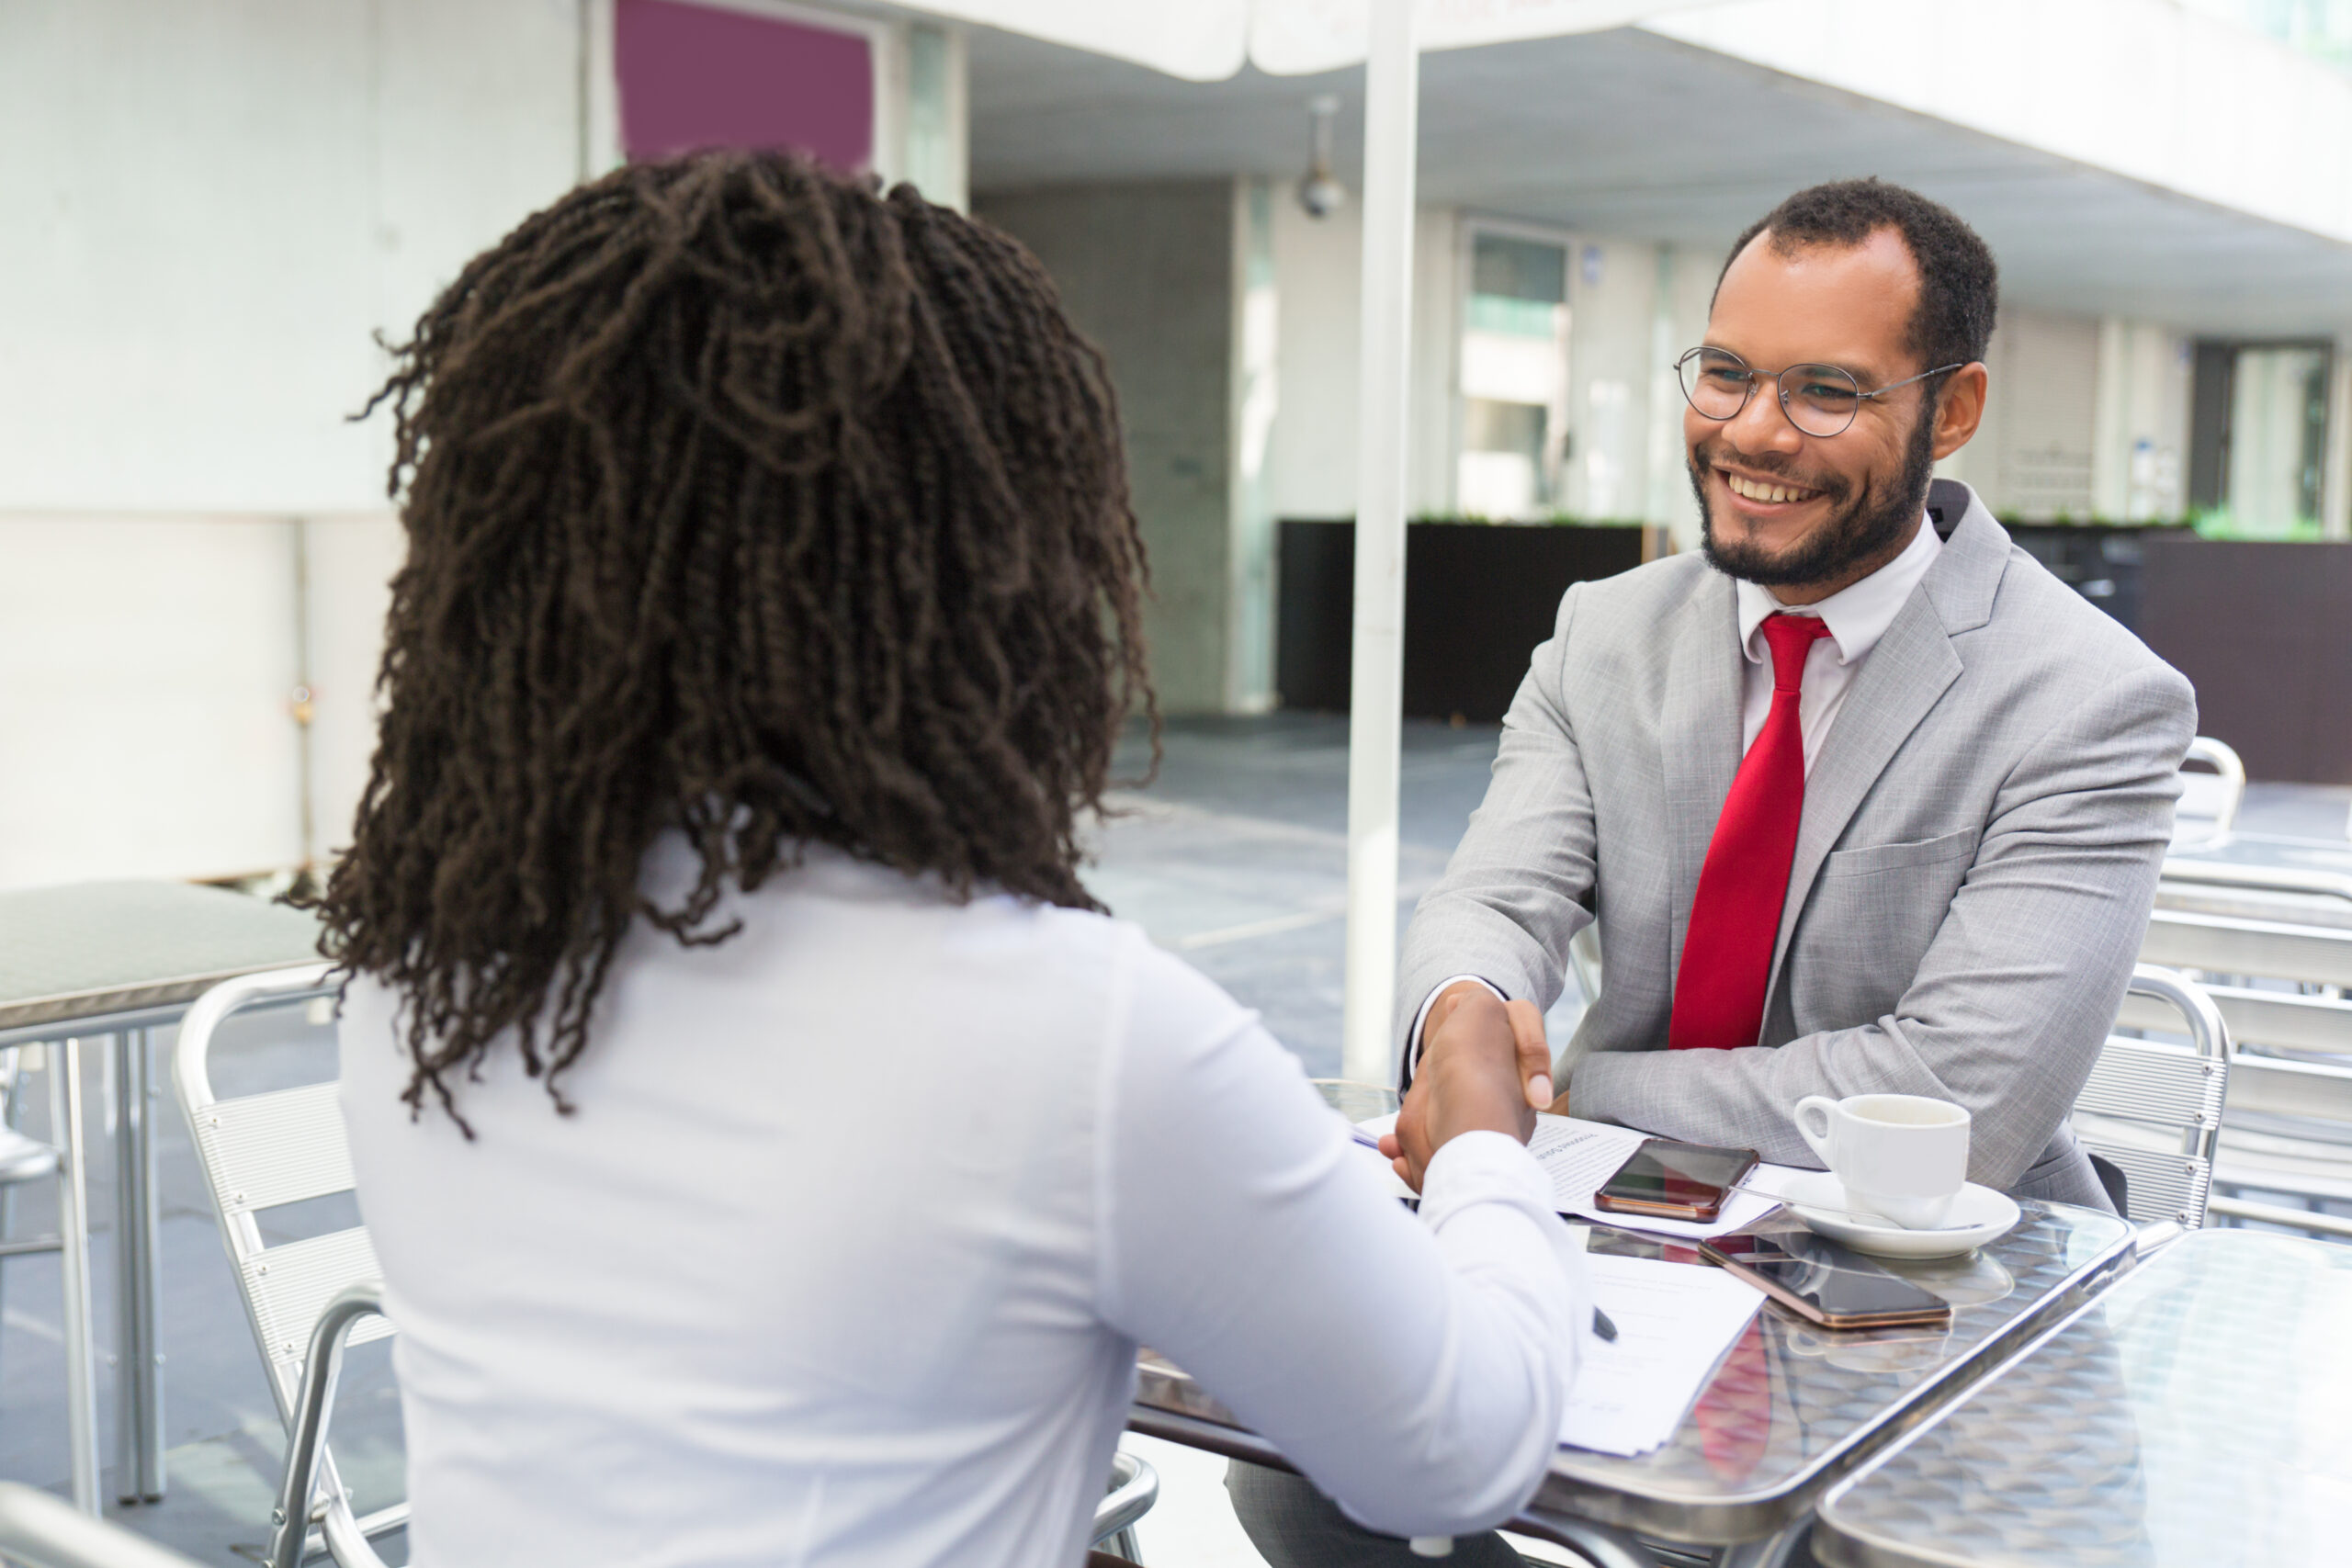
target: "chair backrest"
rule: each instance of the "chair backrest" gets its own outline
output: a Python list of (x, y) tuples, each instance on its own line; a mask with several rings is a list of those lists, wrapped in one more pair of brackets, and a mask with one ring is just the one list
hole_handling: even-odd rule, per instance
[[(2244, 766), (2234, 750), (2221, 740), (2200, 736), (2192, 740), (2183, 759), (2182, 793), (2176, 813), (2176, 847), (2184, 848), (2224, 839), (2232, 832), (2247, 784)], [(2213, 769), (2213, 777), (2186, 771), (2188, 763), (2201, 762)]]
[(2231, 1066), (2229, 1031), (2220, 1012), (2194, 982), (2174, 971), (2143, 964), (2134, 970), (2126, 997), (2162, 1006), (2166, 1032), (2187, 1032), (2188, 1044), (2110, 1034), (2074, 1109), (2077, 1136), (2085, 1148), (2113, 1162), (2128, 1179), (2127, 1217), (2139, 1224), (2168, 1220), (2191, 1228), (2203, 1224), (2210, 1195), (2215, 1149), (2227, 1095)]
[[(329, 1302), (348, 1286), (379, 1278), (379, 1269), (364, 1225), (272, 1247), (265, 1244), (256, 1215), (282, 1205), (350, 1192), (355, 1184), (345, 1131), (333, 1081), (223, 1100), (215, 1097), (209, 1077), (209, 1055), (219, 1027), (233, 1013), (258, 1003), (322, 992), (330, 966), (313, 964), (237, 977), (212, 987), (192, 1006), (180, 1026), (174, 1065), (176, 1090), (192, 1131), (198, 1158), (220, 1216), (221, 1233), (282, 1418), (292, 1419), (312, 1326)], [(378, 1316), (354, 1329), (351, 1343), (384, 1337), (393, 1332), (389, 1321)]]
[[(2189, 970), (2221, 1013), (2233, 1043), (2230, 1111), (2331, 1122), (2352, 1130), (2352, 1001), (2343, 994), (2352, 984), (2352, 929), (2159, 908), (2153, 917), (2142, 957)], [(2161, 1028), (2128, 999), (2122, 1021), (2129, 1025)]]

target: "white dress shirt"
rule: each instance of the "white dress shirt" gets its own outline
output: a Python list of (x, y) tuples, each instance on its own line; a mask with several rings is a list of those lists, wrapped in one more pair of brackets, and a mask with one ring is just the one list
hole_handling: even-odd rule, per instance
[(1738, 621), (1745, 657), (1742, 755), (1753, 744), (1770, 712), (1774, 682), (1770, 649), (1760, 626), (1772, 614), (1817, 616), (1826, 623), (1829, 635), (1812, 643), (1804, 670), (1799, 710), (1806, 769), (1808, 773), (1864, 660), (1890, 626), (1943, 547), (1931, 521), (1924, 519), (1910, 543), (1894, 558), (1872, 573), (1812, 605), (1784, 606), (1765, 588), (1741, 579), (1735, 583)]
[[(1126, 923), (997, 896), (957, 905), (934, 886), (821, 850), (717, 914), (744, 923), (732, 941), (691, 951), (639, 922), (622, 942), (560, 1115), (511, 1043), (450, 1083), (474, 1139), (436, 1109), (411, 1117), (392, 993), (361, 979), (343, 1012), (343, 1096), (363, 1210), (385, 1276), (408, 1443), (411, 1562), (423, 1567), (1075, 1564), (1131, 1395), (1137, 1343), (1167, 1352), (1363, 1522), (1395, 1534), (1462, 1534), (1507, 1518), (1548, 1467), (1589, 1303), (1542, 1170), (1517, 1141), (1493, 1133), (1457, 1137), (1432, 1160), (1418, 1219), (1252, 1015)], [(686, 882), (692, 856), (673, 839), (649, 859), (656, 897)]]
[[(1760, 625), (1771, 615), (1814, 615), (1826, 621), (1829, 635), (1812, 643), (1803, 675), (1799, 711), (1806, 772), (1810, 769), (1864, 660), (1893, 622), (1943, 547), (1932, 520), (1924, 514), (1913, 539), (1896, 557), (1871, 574), (1812, 605), (1783, 606), (1768, 589), (1742, 579), (1736, 581), (1736, 610), (1744, 656), (1742, 756), (1753, 745), (1770, 712), (1774, 685), (1770, 651)], [(1424, 1021), (1437, 996), (1466, 979), (1502, 994), (1479, 976), (1459, 975), (1443, 979), (1424, 997), (1408, 1034), (1408, 1066), (1418, 1066)]]

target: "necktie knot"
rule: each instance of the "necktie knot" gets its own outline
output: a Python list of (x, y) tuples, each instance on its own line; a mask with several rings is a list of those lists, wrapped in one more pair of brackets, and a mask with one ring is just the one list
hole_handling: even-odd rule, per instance
[(1801, 690), (1803, 671), (1814, 640), (1830, 635), (1826, 622), (1819, 617), (1773, 614), (1760, 623), (1772, 656), (1775, 693), (1794, 694)]

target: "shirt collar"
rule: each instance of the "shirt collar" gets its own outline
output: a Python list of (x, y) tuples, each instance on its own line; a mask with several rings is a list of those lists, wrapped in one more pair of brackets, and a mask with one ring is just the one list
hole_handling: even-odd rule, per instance
[(1816, 604), (1799, 606), (1784, 606), (1765, 588), (1742, 579), (1735, 581), (1742, 649), (1749, 662), (1763, 664), (1770, 656), (1759, 626), (1769, 615), (1778, 613), (1819, 616), (1826, 622), (1840, 665), (1851, 665), (1866, 656), (1883, 637), (1943, 547), (1932, 522), (1924, 517), (1911, 543), (1886, 565)]

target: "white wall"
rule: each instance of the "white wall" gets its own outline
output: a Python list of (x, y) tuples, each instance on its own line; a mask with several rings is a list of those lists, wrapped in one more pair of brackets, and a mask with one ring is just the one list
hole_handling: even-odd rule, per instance
[[(1286, 186), (1276, 186), (1272, 206), (1272, 238), (1281, 321), (1276, 359), (1280, 403), (1269, 452), (1269, 490), (1276, 517), (1326, 518), (1352, 516), (1354, 507), (1362, 222), (1354, 203), (1322, 220), (1307, 217)], [(1452, 506), (1456, 345), (1460, 329), (1459, 215), (1451, 209), (1424, 208), (1417, 222), (1410, 380), (1411, 447), (1408, 463), (1408, 504), (1410, 513), (1443, 512)]]
[(401, 334), (462, 260), (572, 183), (579, 156), (577, 0), (190, 0), (171, 6), (21, 0), (0, 8), (0, 187), (39, 218), (27, 242), (0, 247), (0, 298), (40, 305), (9, 312), (0, 390), (0, 511), (292, 513), (382, 505), (383, 430), (345, 423), (381, 378), (376, 330)]
[(1938, 468), (1940, 474), (1967, 481), (1994, 512), (2043, 523), (2064, 517), (2087, 521), (2094, 510), (2094, 452), (2097, 442), (2100, 325), (2096, 319), (2043, 314), (2005, 306), (1985, 357), (1990, 385), (1984, 421), (1970, 445)]
[(310, 856), (336, 853), (350, 843), (350, 830), (373, 754), (378, 708), (373, 697), (390, 580), (405, 558), (405, 533), (390, 513), (308, 518), (300, 524), (306, 592), (303, 679), (311, 691), (313, 715), (310, 728), (310, 840), (305, 851)]
[[(572, 183), (580, 156), (578, 0), (195, 0), (173, 6), (26, 0), (0, 8), (0, 186), (35, 218), (0, 254), (0, 299), (40, 302), (0, 323), (0, 717), (13, 765), (0, 774), (0, 886), (107, 875), (227, 877), (288, 865), (345, 835), (373, 738), (368, 692), (399, 536), (384, 500), (387, 423), (347, 423), (384, 373), (376, 332), (400, 336), (465, 259)], [(314, 692), (307, 745), (292, 700), (306, 675)]]
[[(372, 687), (388, 581), (402, 547), (384, 494), (388, 422), (346, 423), (383, 377), (378, 331), (400, 338), (465, 260), (608, 159), (612, 118), (608, 0), (8, 0), (0, 6), (0, 183), (11, 225), (0, 261), (0, 886), (108, 875), (225, 877), (281, 867), (345, 842), (373, 743)], [(913, 124), (900, 72), (883, 83), (888, 148), (958, 197), (965, 157), (963, 51), (951, 35), (931, 75), (944, 109)], [(288, 705), (306, 677), (313, 694), (308, 743)]]
[(0, 887), (116, 876), (228, 876), (294, 863), (301, 855), (301, 736), (288, 706), (301, 665), (294, 616), (297, 582), (294, 524), (251, 518), (150, 519), (0, 517), (0, 727), (8, 764), (0, 770)]

